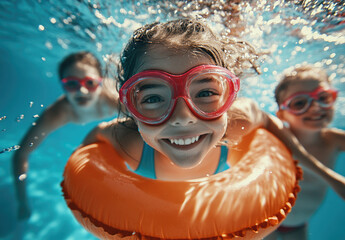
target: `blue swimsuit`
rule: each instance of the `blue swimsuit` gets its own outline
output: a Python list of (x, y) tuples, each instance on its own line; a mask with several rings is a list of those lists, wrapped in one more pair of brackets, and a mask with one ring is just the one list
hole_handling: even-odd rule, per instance
[[(138, 174), (149, 178), (156, 179), (155, 167), (154, 158), (154, 149), (148, 145), (144, 142), (144, 144), (141, 159), (138, 167), (134, 172)], [(230, 168), (230, 167), (227, 162), (228, 149), (227, 147), (222, 145), (221, 148), (221, 152), (218, 166), (214, 174), (216, 174), (224, 171)]]

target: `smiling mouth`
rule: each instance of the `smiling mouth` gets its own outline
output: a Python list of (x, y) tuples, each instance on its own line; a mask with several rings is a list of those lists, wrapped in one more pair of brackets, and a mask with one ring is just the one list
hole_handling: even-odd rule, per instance
[(84, 104), (88, 102), (89, 100), (89, 98), (85, 97), (78, 97), (74, 99), (80, 104)]
[(194, 137), (182, 138), (171, 138), (163, 139), (166, 143), (174, 147), (181, 148), (191, 148), (195, 146), (206, 137), (207, 134), (202, 134), (204, 135), (199, 135)]
[(310, 117), (305, 118), (305, 120), (312, 121), (319, 121), (325, 118), (326, 116), (326, 114), (321, 114), (321, 115)]
[(182, 139), (184, 138), (174, 139), (169, 139), (171, 143), (171, 144), (182, 145), (189, 145), (193, 143), (198, 141), (199, 140), (199, 136), (195, 136), (197, 137), (188, 138)]

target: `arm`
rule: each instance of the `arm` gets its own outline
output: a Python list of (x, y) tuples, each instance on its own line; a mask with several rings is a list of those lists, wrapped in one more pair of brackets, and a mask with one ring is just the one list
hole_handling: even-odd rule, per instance
[(345, 177), (337, 173), (331, 169), (327, 167), (319, 161), (312, 155), (307, 152), (305, 148), (300, 144), (297, 138), (293, 135), (289, 129), (285, 128), (280, 120), (273, 116), (267, 116), (266, 128), (281, 140), (292, 152), (295, 158), (299, 160), (302, 164), (311, 170), (318, 175), (330, 185), (336, 193), (337, 192), (344, 200), (345, 198)]
[(235, 135), (245, 135), (249, 133), (254, 129), (258, 127), (266, 128), (269, 131), (282, 141), (291, 151), (295, 158), (299, 160), (303, 165), (307, 167), (323, 179), (345, 200), (345, 177), (335, 172), (318, 161), (315, 157), (308, 153), (304, 147), (299, 142), (289, 129), (285, 128), (283, 124), (279, 119), (260, 110), (257, 104), (250, 100), (246, 99), (239, 99), (239, 101), (231, 107), (229, 115), (230, 127), (227, 134), (231, 137), (231, 131), (235, 131)]
[(26, 187), (26, 180), (28, 168), (28, 158), (30, 153), (36, 149), (49, 133), (50, 133), (67, 122), (67, 119), (65, 115), (67, 111), (59, 111), (58, 104), (54, 104), (43, 112), (41, 116), (37, 121), (35, 126), (32, 126), (22, 139), (20, 143), (20, 147), (14, 154), (12, 161), (12, 165), (14, 181), (16, 191), (16, 195), (18, 202), (18, 219), (24, 219), (30, 217), (30, 211), (27, 200)]

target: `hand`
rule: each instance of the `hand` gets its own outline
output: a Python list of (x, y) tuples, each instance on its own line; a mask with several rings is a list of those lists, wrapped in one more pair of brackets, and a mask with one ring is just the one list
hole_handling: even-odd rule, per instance
[(245, 98), (238, 98), (233, 104), (227, 112), (228, 116), (228, 121), (226, 134), (225, 138), (230, 142), (236, 143), (241, 141), (242, 137), (250, 133), (255, 129), (266, 126), (268, 119), (268, 115), (260, 110), (259, 106), (253, 100)]

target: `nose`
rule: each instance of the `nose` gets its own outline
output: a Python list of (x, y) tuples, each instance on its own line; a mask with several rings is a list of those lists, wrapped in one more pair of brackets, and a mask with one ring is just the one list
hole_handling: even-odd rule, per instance
[(321, 107), (320, 103), (314, 99), (312, 100), (311, 101), (309, 109), (310, 107), (312, 109), (313, 108), (317, 108), (315, 107), (320, 108)]
[(169, 123), (175, 126), (187, 126), (191, 124), (193, 124), (197, 121), (197, 117), (192, 113), (184, 99), (180, 98), (176, 100), (178, 101), (177, 102), (175, 108), (170, 118), (169, 119)]
[(86, 87), (82, 86), (80, 88), (80, 92), (83, 94), (88, 94), (89, 92), (89, 91)]

